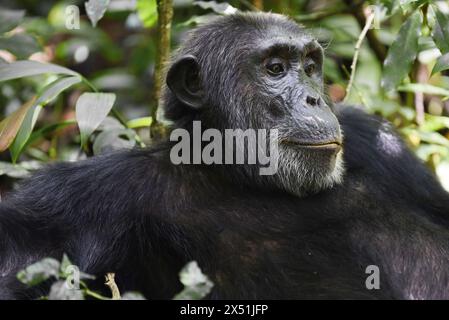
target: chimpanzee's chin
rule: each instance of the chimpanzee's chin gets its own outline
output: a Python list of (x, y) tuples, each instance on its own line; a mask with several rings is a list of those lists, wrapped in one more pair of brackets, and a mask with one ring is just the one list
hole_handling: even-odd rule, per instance
[[(279, 168), (276, 181), (279, 185), (287, 191), (301, 197), (331, 188), (343, 181), (344, 171), (343, 157), (342, 156), (343, 152), (341, 148), (319, 149), (316, 150), (288, 148), (281, 148), (279, 163)], [(301, 163), (304, 165), (297, 165)]]

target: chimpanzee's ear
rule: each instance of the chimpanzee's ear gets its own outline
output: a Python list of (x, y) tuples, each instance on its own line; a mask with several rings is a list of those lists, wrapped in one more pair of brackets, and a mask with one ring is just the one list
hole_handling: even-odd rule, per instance
[(189, 55), (185, 55), (174, 62), (167, 73), (167, 84), (170, 89), (181, 102), (195, 109), (201, 108), (203, 104), (203, 100), (204, 96), (200, 78), (200, 69), (196, 57)]

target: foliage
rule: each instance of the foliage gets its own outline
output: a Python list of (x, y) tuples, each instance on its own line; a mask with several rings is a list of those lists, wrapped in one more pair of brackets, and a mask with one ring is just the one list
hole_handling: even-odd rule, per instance
[[(18, 280), (31, 287), (39, 285), (50, 280), (57, 280), (51, 284), (48, 296), (41, 297), (41, 299), (56, 300), (83, 300), (87, 298), (103, 300), (144, 300), (143, 295), (137, 292), (125, 292), (122, 296), (114, 280), (115, 274), (111, 273), (106, 274), (106, 280), (105, 285), (110, 288), (112, 297), (110, 298), (89, 289), (85, 280), (95, 280), (94, 276), (79, 271), (78, 267), (73, 264), (65, 253), (62, 258), (61, 262), (53, 258), (44, 258), (30, 265), (23, 270), (19, 271), (17, 275)], [(173, 298), (176, 300), (195, 300), (204, 298), (211, 291), (213, 284), (202, 272), (196, 261), (191, 261), (179, 272), (180, 282), (184, 285), (184, 289)], [(79, 277), (74, 276), (74, 272), (78, 273)], [(75, 281), (79, 281), (78, 288)]]
[[(63, 1), (43, 0), (38, 3), (22, 0), (4, 0), (0, 11), (0, 191), (7, 191), (18, 180), (48, 162), (59, 160), (75, 160), (121, 148), (142, 147), (151, 143), (149, 126), (156, 123), (157, 107), (154, 91), (160, 87), (155, 71), (162, 68), (157, 54), (161, 52), (158, 25), (160, 19), (156, 0), (119, 1), (115, 0)], [(175, 48), (188, 30), (217, 16), (258, 9), (285, 14), (306, 26), (325, 48), (324, 74), (330, 97), (336, 103), (343, 101), (387, 118), (397, 127), (413, 150), (438, 176), (445, 187), (449, 187), (449, 1), (413, 0), (319, 0), (209, 1), (175, 0), (173, 21), (171, 25), (171, 47)], [(28, 267), (18, 277), (29, 285), (56, 278), (49, 297), (70, 298), (61, 283), (65, 279), (61, 271), (61, 263), (53, 259), (47, 259)], [(175, 298), (201, 298), (212, 286), (206, 277), (201, 277), (197, 264), (189, 264), (182, 273), (181, 280), (187, 288)], [(71, 28), (67, 21), (77, 18), (76, 11), (67, 11), (69, 4), (79, 9), (80, 24)], [(372, 24), (366, 25), (373, 14)], [(191, 272), (197, 276), (187, 276)]]

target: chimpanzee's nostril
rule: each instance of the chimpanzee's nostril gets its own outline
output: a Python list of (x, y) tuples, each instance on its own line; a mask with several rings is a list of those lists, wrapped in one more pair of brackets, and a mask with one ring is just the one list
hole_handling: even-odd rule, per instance
[(319, 97), (317, 98), (311, 96), (307, 96), (306, 100), (307, 104), (309, 104), (311, 106), (316, 106), (320, 105), (320, 99)]

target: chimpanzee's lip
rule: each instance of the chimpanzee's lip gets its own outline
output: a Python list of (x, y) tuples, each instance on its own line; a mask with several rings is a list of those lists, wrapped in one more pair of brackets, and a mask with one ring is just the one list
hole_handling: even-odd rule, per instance
[(335, 141), (311, 142), (304, 142), (293, 139), (285, 139), (280, 142), (290, 145), (292, 145), (303, 148), (318, 149), (341, 149), (341, 142), (336, 140)]

